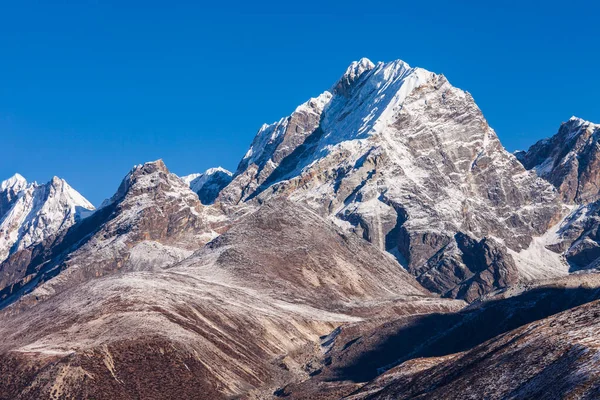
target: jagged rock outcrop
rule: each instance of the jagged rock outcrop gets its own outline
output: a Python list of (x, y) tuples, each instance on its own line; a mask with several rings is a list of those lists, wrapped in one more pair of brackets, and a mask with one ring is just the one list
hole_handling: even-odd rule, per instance
[(600, 126), (573, 116), (569, 121), (562, 124), (557, 134), (548, 139), (544, 139), (534, 144), (528, 151), (516, 153), (519, 159), (527, 169), (533, 169), (542, 177), (554, 185), (558, 190), (563, 200), (570, 203), (586, 204), (600, 199), (600, 148), (598, 141), (600, 134)]
[[(298, 107), (292, 115), (272, 125), (263, 125), (230, 183), (217, 198), (225, 204), (256, 204), (276, 197), (285, 197), (308, 206), (316, 212), (357, 233), (377, 246), (390, 252), (411, 272), (420, 271), (447, 253), (442, 250), (453, 244), (456, 233), (462, 233), (478, 239), (496, 238), (497, 245), (519, 252), (529, 247), (533, 236), (542, 234), (559, 220), (563, 212), (553, 187), (533, 173), (526, 171), (516, 158), (504, 149), (469, 94), (452, 86), (445, 77), (419, 68), (412, 68), (402, 61), (374, 64), (364, 59), (352, 64), (332, 89)], [(444, 268), (437, 271), (451, 275), (429, 281), (429, 288), (438, 292), (462, 295), (467, 292), (461, 288), (473, 275), (461, 273), (461, 268)], [(491, 267), (493, 276), (508, 276), (514, 273), (504, 269), (511, 261), (476, 267), (482, 270)], [(486, 280), (478, 290), (487, 291), (514, 279)]]
[(460, 298), (470, 301), (475, 301), (486, 293), (518, 283), (519, 279), (519, 272), (512, 257), (500, 243), (490, 238), (485, 238), (478, 241), (462, 233), (457, 233), (452, 241), (431, 258), (420, 268), (413, 271), (419, 281), (424, 287), (438, 291), (441, 287), (444, 297)]
[(534, 170), (542, 177), (554, 185), (565, 202), (571, 204), (571, 212), (561, 223), (547, 247), (562, 255), (569, 263), (571, 271), (598, 268), (600, 260), (600, 238), (598, 231), (600, 224), (600, 147), (598, 143), (600, 136), (600, 126), (573, 116), (569, 121), (562, 124), (558, 132), (550, 138), (539, 141), (526, 152), (520, 152), (516, 155), (526, 168)]
[[(94, 208), (89, 202), (62, 179), (55, 177), (47, 184), (28, 183), (21, 175), (17, 174), (0, 184), (0, 262), (4, 261), (10, 255), (32, 245), (39, 243), (67, 229), (83, 217), (89, 215)], [(0, 276), (0, 282), (7, 281), (4, 276)], [(0, 288), (4, 286), (1, 282)]]

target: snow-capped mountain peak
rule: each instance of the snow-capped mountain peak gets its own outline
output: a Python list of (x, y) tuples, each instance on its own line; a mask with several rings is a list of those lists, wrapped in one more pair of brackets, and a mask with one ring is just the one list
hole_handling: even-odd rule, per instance
[(94, 209), (93, 205), (61, 178), (53, 177), (47, 184), (28, 183), (21, 175), (17, 174), (2, 183), (0, 193), (0, 262), (7, 258), (10, 254), (51, 237), (68, 228), (80, 219), (89, 215)]
[[(475, 281), (452, 275), (452, 271), (443, 270), (451, 258), (459, 271), (469, 269), (468, 263), (463, 265), (461, 252), (482, 251), (487, 246), (503, 253), (505, 244), (516, 252), (528, 246), (533, 234), (542, 233), (558, 212), (552, 187), (532, 173), (525, 171), (518, 161), (504, 149), (470, 94), (451, 85), (445, 76), (412, 66), (401, 60), (376, 64), (364, 59), (351, 64), (331, 90), (297, 108), (290, 116), (259, 130), (246, 156), (242, 159), (232, 182), (220, 193), (219, 200), (226, 203), (247, 203), (258, 197), (258, 204), (280, 195), (304, 203), (322, 215), (329, 215), (333, 221), (357, 232), (380, 248), (391, 252), (430, 289), (452, 296), (458, 295), (473, 298), (478, 291), (484, 291), (500, 283), (487, 282), (470, 286)], [(507, 256), (501, 273), (516, 279), (512, 260)], [(465, 235), (464, 243), (455, 243), (458, 232)], [(433, 259), (443, 249), (446, 253), (442, 261)], [(488, 236), (498, 237), (503, 243), (482, 239)]]
[(184, 182), (190, 186), (190, 189), (198, 195), (202, 204), (212, 204), (222, 189), (231, 182), (233, 174), (229, 171), (219, 166), (220, 167), (211, 168), (202, 173), (196, 173), (181, 177)]
[(345, 72), (336, 84), (332, 90), (332, 92), (336, 94), (347, 95), (349, 90), (353, 83), (359, 79), (364, 73), (369, 71), (375, 68), (375, 64), (366, 58), (362, 58), (358, 61), (353, 61), (348, 67)]
[(55, 195), (61, 196), (62, 200), (64, 200), (66, 204), (81, 208), (88, 210), (94, 210), (94, 206), (77, 191), (70, 186), (64, 179), (54, 176), (50, 182), (51, 196)]
[(13, 176), (5, 180), (0, 183), (0, 191), (4, 191), (10, 189), (14, 191), (18, 191), (23, 189), (28, 185), (27, 180), (23, 176), (16, 172)]

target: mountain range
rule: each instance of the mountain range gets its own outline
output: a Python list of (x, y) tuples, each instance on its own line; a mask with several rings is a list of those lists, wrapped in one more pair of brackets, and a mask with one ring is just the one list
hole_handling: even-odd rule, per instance
[(600, 245), (600, 126), (574, 117), (561, 124), (556, 134), (514, 154), (506, 150), (469, 93), (455, 87), (443, 76), (399, 61), (374, 63), (364, 58), (352, 63), (333, 86), (275, 123), (262, 125), (234, 173), (218, 168), (180, 178), (160, 160), (133, 167), (112, 196), (97, 209), (63, 180), (56, 177), (46, 184), (29, 183), (18, 173), (0, 184), (0, 332), (5, 339), (0, 345), (0, 399), (148, 399), (287, 398), (294, 399), (491, 398), (599, 398), (598, 337)]

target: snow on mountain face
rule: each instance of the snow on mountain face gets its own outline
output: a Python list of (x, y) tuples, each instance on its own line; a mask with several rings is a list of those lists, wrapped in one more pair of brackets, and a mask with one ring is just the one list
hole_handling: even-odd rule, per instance
[(232, 204), (261, 202), (280, 195), (304, 203), (322, 215), (329, 215), (337, 223), (355, 231), (382, 249), (388, 250), (428, 288), (449, 295), (468, 292), (479, 295), (493, 287), (501, 285), (493, 276), (512, 274), (506, 281), (516, 280), (512, 269), (499, 271), (504, 266), (512, 264), (511, 256), (501, 250), (502, 261), (481, 257), (489, 264), (477, 266), (478, 271), (491, 267), (490, 278), (482, 279), (469, 266), (469, 256), (457, 248), (451, 256), (432, 259), (439, 251), (456, 246), (456, 235), (461, 232), (477, 240), (489, 237), (517, 252), (527, 248), (534, 235), (540, 235), (559, 218), (561, 211), (554, 188), (531, 172), (526, 171), (514, 156), (506, 152), (469, 94), (450, 85), (445, 77), (398, 61), (374, 64), (364, 59), (352, 64), (332, 89), (298, 107), (290, 116), (260, 129), (250, 149), (240, 164), (231, 184), (222, 191), (218, 200)]
[(187, 184), (188, 184), (193, 192), (197, 193), (202, 204), (208, 205), (213, 203), (223, 188), (227, 186), (231, 182), (233, 173), (221, 167), (216, 168), (212, 168), (203, 173), (197, 173), (188, 175), (180, 178)]
[(534, 144), (529, 150), (520, 152), (517, 156), (526, 168), (533, 170), (556, 187), (563, 201), (572, 204), (572, 212), (552, 231), (551, 240), (546, 246), (567, 260), (571, 271), (600, 268), (599, 258), (600, 254), (600, 149), (598, 142), (600, 135), (600, 126), (573, 116), (569, 121), (563, 123), (555, 135)]
[[(0, 314), (0, 336), (8, 338), (0, 344), (0, 369), (6, 370), (13, 354), (22, 355), (7, 382), (24, 382), (17, 390), (34, 387), (39, 398), (56, 389), (44, 383), (62, 379), (65, 366), (84, 360), (80, 370), (94, 372), (93, 382), (75, 379), (64, 392), (73, 399), (117, 389), (116, 399), (124, 392), (140, 393), (140, 387), (156, 387), (160, 395), (141, 393), (141, 398), (172, 398), (177, 389), (165, 389), (162, 381), (174, 382), (174, 387), (190, 387), (190, 391), (175, 398), (198, 398), (198, 392), (211, 398), (241, 398), (251, 389), (265, 389), (266, 394), (255, 398), (269, 398), (279, 384), (308, 377), (305, 361), (321, 356), (320, 339), (344, 323), (355, 323), (387, 313), (394, 315), (455, 311), (464, 306), (462, 301), (450, 301), (432, 296), (388, 255), (355, 235), (349, 234), (299, 204), (275, 200), (240, 218), (233, 227), (205, 246), (200, 240), (220, 207), (201, 205), (197, 196), (159, 161), (135, 167), (125, 179), (114, 197), (101, 209), (68, 232), (58, 247), (66, 247), (68, 255), (50, 255), (42, 265), (31, 268), (40, 274), (0, 292), (21, 295), (19, 302)], [(49, 377), (37, 387), (32, 377), (42, 373)], [(23, 380), (20, 366), (35, 366)], [(0, 385), (1, 390), (13, 399), (15, 390)], [(106, 369), (106, 357), (111, 357), (113, 369)], [(160, 362), (147, 365), (155, 355)], [(190, 375), (182, 385), (181, 373)], [(46, 363), (48, 353), (53, 355), (51, 364)], [(86, 224), (93, 231), (86, 238)]]
[(0, 186), (0, 262), (6, 259), (10, 254), (55, 235), (59, 232), (70, 227), (77, 221), (90, 214), (95, 207), (63, 180), (56, 177), (42, 186), (35, 183), (30, 184), (18, 174), (5, 181)]
[(17, 173), (10, 178), (0, 183), (0, 192), (4, 192), (10, 189), (14, 192), (17, 192), (23, 189), (27, 186), (27, 182), (25, 178)]
[(104, 202), (96, 212), (50, 243), (22, 250), (0, 264), (0, 271), (5, 272), (0, 278), (0, 300), (13, 301), (29, 290), (41, 284), (45, 292), (54, 293), (84, 280), (120, 271), (143, 268), (151, 269), (152, 265), (160, 266), (178, 261), (211, 240), (224, 230), (229, 222), (220, 210), (202, 205), (198, 198), (182, 180), (168, 170), (162, 160), (135, 166), (123, 180), (114, 196)]

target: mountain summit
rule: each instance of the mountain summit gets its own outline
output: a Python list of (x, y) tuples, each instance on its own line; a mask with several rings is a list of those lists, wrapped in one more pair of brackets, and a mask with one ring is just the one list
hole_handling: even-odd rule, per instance
[[(352, 63), (332, 89), (301, 105), (289, 116), (273, 124), (261, 127), (247, 153), (240, 163), (231, 183), (223, 189), (217, 200), (229, 204), (252, 204), (283, 196), (302, 203), (391, 253), (429, 289), (448, 296), (474, 299), (486, 292), (519, 280), (520, 260), (513, 260), (510, 251), (518, 253), (530, 247), (533, 236), (540, 235), (559, 219), (562, 212), (554, 188), (533, 172), (527, 171), (516, 158), (505, 150), (483, 116), (470, 94), (452, 86), (444, 76), (410, 66), (401, 60), (375, 64), (364, 59)], [(463, 244), (463, 236), (470, 243), (484, 241), (498, 250), (497, 257), (474, 265), (473, 260), (483, 257), (483, 247)]]

